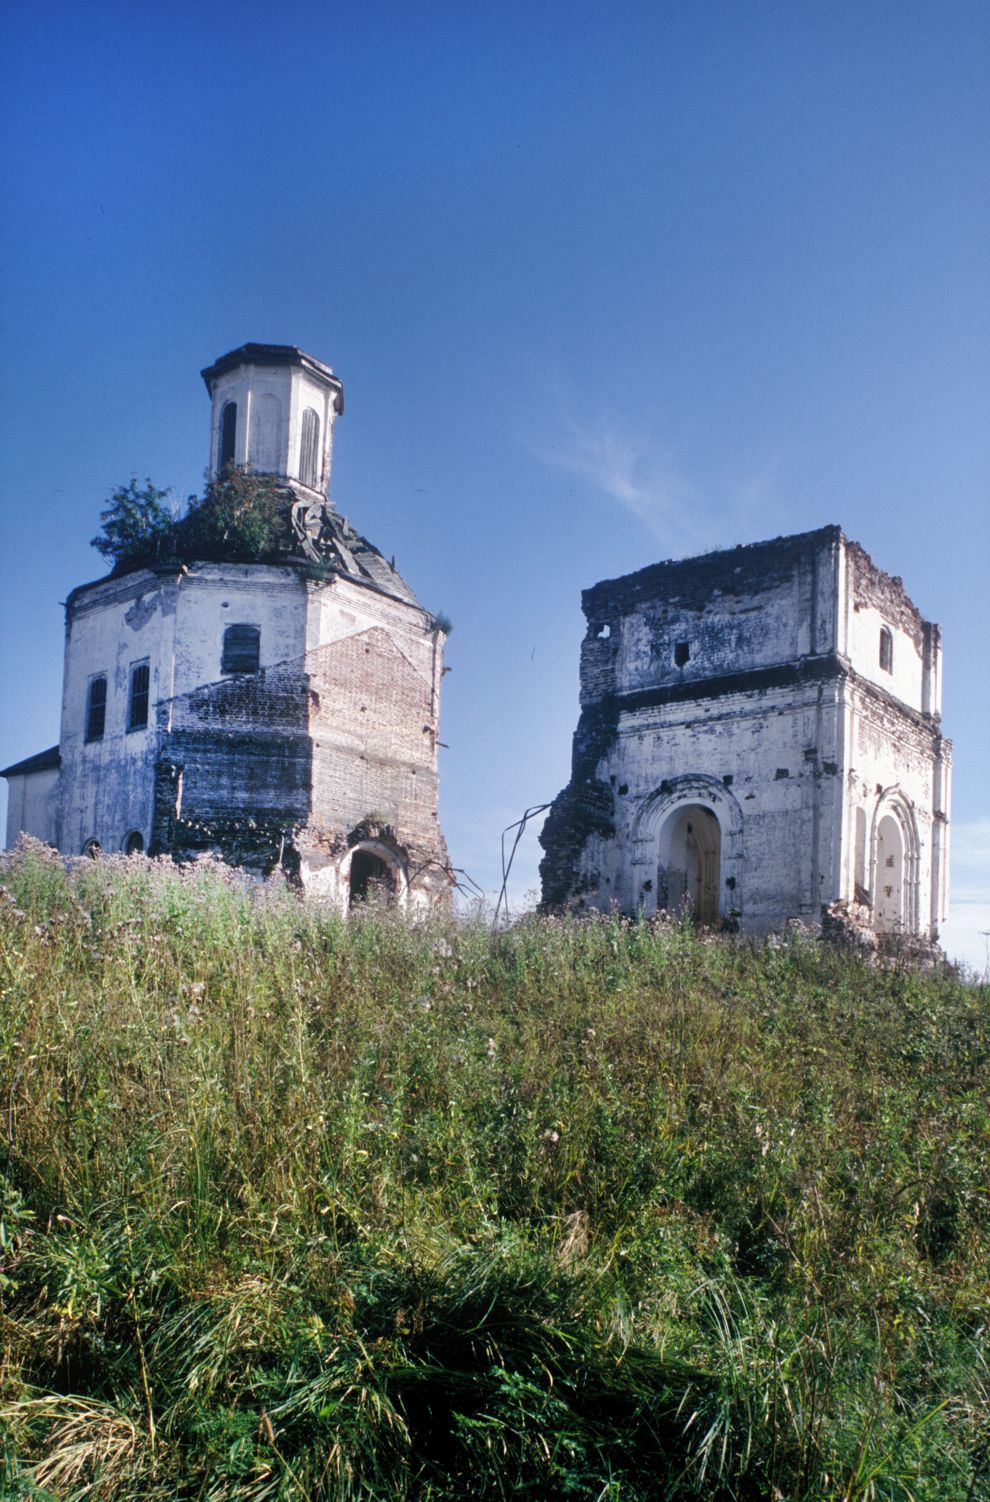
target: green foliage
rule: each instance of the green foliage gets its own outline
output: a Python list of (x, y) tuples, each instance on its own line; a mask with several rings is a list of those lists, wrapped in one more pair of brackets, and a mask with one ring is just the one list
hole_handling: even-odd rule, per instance
[(36, 846), (4, 859), (0, 895), (0, 1495), (16, 1497), (167, 1499), (598, 1499), (616, 1502), (987, 1502), (990, 1429), (987, 1310), (990, 1305), (990, 1011), (986, 989), (799, 943), (759, 949), (657, 924), (529, 919), (494, 934), (481, 923), (416, 922), (374, 906), (346, 922), (279, 889), (246, 890), (227, 870), (112, 857), (71, 867)]
[(115, 489), (101, 515), (102, 531), (91, 543), (105, 559), (118, 565), (122, 560), (145, 563), (172, 556), (172, 538), (175, 522), (173, 511), (168, 504), (170, 492), (158, 489), (148, 478), (141, 488), (136, 477), (132, 477), (129, 484)]
[(254, 561), (272, 556), (289, 545), (288, 506), (291, 500), (275, 477), (229, 464), (220, 475), (210, 480), (201, 499), (191, 498), (187, 512), (178, 525), (178, 546), (183, 558), (235, 557)]
[(115, 490), (101, 515), (102, 533), (91, 544), (120, 570), (159, 561), (187, 561), (224, 558), (258, 561), (290, 551), (289, 507), (292, 501), (276, 478), (230, 464), (221, 474), (210, 479), (201, 498), (190, 497), (184, 514), (178, 517), (164, 505), (169, 492), (159, 491), (147, 480), (142, 490), (133, 478), (128, 487)]

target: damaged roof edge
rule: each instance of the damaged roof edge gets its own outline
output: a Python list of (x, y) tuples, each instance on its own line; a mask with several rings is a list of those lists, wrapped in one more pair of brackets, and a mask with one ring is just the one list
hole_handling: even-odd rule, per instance
[(811, 550), (817, 545), (842, 539), (844, 535), (838, 524), (829, 524), (824, 527), (797, 534), (786, 534), (770, 539), (722, 549), (718, 548), (680, 559), (661, 560), (625, 575), (599, 581), (583, 592), (583, 599), (590, 603), (599, 591), (606, 592), (615, 585), (623, 588), (658, 575), (672, 574), (681, 570), (692, 570), (700, 566), (717, 567), (721, 570), (730, 568), (737, 562), (743, 564), (757, 561), (761, 555), (786, 552)]

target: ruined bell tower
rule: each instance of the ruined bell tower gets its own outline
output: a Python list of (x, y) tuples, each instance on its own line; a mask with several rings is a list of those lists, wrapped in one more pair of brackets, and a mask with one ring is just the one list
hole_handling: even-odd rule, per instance
[(574, 739), (571, 780), (555, 801), (541, 835), (543, 902), (547, 909), (615, 908), (630, 915), (690, 911), (701, 921), (759, 935), (795, 919), (811, 927), (843, 925), (872, 940), (898, 934), (924, 944), (935, 942), (946, 905), (951, 744), (940, 733), (941, 647), (939, 627), (921, 617), (898, 579), (887, 575), (835, 525), (812, 532), (652, 566), (583, 592), (587, 633), (581, 648), (581, 715)]

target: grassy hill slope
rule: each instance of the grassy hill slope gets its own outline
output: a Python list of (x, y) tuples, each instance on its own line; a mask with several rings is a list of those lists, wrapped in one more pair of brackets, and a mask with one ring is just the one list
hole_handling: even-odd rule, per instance
[(87, 862), (68, 875), (53, 856), (27, 851), (0, 870), (0, 1473), (3, 1497), (250, 1499), (759, 1499), (763, 1502), (987, 1499), (990, 1300), (990, 1010), (986, 990), (800, 943), (758, 949), (658, 925), (529, 919), (494, 935), (481, 924), (412, 926), (374, 909), (346, 923), (277, 892), (248, 896), (215, 871), (185, 873), (144, 860)]

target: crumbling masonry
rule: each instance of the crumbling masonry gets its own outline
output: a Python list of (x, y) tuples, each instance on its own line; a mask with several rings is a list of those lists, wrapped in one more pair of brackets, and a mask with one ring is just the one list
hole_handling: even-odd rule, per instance
[(581, 714), (574, 740), (571, 780), (553, 805), (541, 835), (543, 902), (547, 909), (615, 908), (630, 915), (690, 909), (700, 921), (759, 934), (792, 921), (856, 934), (869, 942), (896, 934), (934, 944), (946, 902), (951, 747), (940, 731), (941, 654), (939, 628), (923, 619), (898, 580), (885, 574), (834, 525), (816, 531), (652, 567), (584, 591), (583, 608), (589, 626), (581, 651)]
[(132, 568), (74, 590), (68, 599), (60, 745), (5, 770), (10, 786), (8, 844), (22, 829), (72, 854), (97, 850), (145, 850), (185, 860), (207, 852), (261, 877), (277, 869), (342, 906), (379, 888), (403, 905), (435, 904), (450, 897), (451, 875), (437, 812), (437, 753), (444, 631), (390, 562), (350, 526), (329, 499), (332, 432), (344, 402), (341, 383), (328, 367), (292, 346), (248, 345), (226, 355), (202, 373), (212, 400), (211, 467), (217, 472), (230, 462), (279, 478), (293, 539), (284, 557), (262, 563), (227, 560)]

